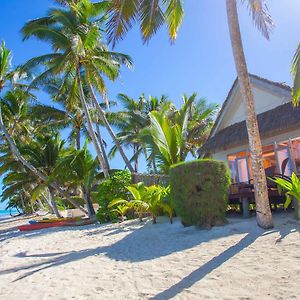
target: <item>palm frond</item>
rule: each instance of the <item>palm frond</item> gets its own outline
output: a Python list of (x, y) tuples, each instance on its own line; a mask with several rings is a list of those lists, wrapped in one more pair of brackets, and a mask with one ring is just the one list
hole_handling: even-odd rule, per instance
[(139, 10), (140, 10), (139, 18), (143, 41), (146, 42), (157, 32), (164, 23), (164, 14), (160, 6), (160, 1), (158, 0), (141, 0), (140, 6)]
[(139, 10), (140, 0), (111, 0), (111, 4), (109, 10), (108, 9), (109, 19), (107, 25), (108, 39), (110, 43), (112, 43), (113, 47), (115, 46), (116, 42), (123, 38), (123, 37), (132, 27), (134, 23), (138, 17)]
[(254, 24), (263, 35), (266, 39), (269, 39), (271, 33), (274, 26), (274, 24), (270, 15), (266, 4), (264, 0), (242, 0), (242, 3), (247, 2), (247, 6), (250, 14), (252, 18)]
[(293, 59), (292, 64), (292, 75), (294, 80), (293, 81), (292, 100), (294, 106), (298, 106), (300, 101), (300, 44), (299, 44)]
[(178, 30), (182, 23), (184, 15), (183, 5), (183, 1), (181, 0), (166, 0), (162, 1), (167, 5), (167, 8), (165, 13), (165, 17), (169, 32), (169, 34), (171, 41), (174, 41), (177, 37)]

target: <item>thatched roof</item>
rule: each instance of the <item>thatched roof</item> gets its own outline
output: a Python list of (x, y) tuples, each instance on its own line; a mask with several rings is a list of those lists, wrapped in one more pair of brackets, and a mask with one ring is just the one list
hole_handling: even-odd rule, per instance
[[(257, 116), (261, 138), (265, 138), (277, 135), (286, 131), (295, 129), (300, 128), (300, 108), (294, 108), (290, 102), (273, 109), (262, 113)], [(214, 152), (217, 150), (223, 149), (223, 150), (248, 143), (248, 137), (246, 127), (246, 123), (247, 122), (244, 121), (234, 124), (223, 129), (218, 132), (208, 140), (204, 147), (205, 152)]]

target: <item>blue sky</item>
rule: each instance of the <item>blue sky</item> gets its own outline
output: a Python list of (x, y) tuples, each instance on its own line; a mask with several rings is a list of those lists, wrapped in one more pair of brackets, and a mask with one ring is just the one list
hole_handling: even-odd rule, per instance
[[(222, 103), (236, 75), (230, 44), (226, 15), (225, 0), (189, 0), (185, 2), (185, 18), (177, 39), (174, 45), (170, 45), (166, 30), (162, 29), (147, 45), (143, 45), (137, 28), (133, 29), (117, 46), (115, 50), (131, 55), (135, 65), (134, 70), (123, 69), (120, 78), (115, 83), (108, 82), (109, 96), (112, 101), (119, 92), (125, 93), (133, 97), (137, 97), (142, 93), (158, 96), (162, 94), (168, 95), (179, 106), (181, 102), (181, 94), (197, 92), (200, 97), (204, 97), (210, 102)], [(254, 27), (245, 5), (239, 5), (240, 22), (248, 68), (250, 72), (275, 81), (285, 82), (291, 85), (290, 64), (294, 52), (299, 42), (300, 17), (300, 0), (269, 0), (267, 3), (275, 25), (270, 41), (265, 40)], [(13, 61), (15, 65), (22, 63), (33, 56), (47, 53), (49, 49), (45, 44), (32, 40), (22, 42), (20, 31), (23, 24), (31, 19), (43, 16), (49, 7), (53, 6), (53, 2), (48, 0), (1, 0), (0, 21), (0, 40), (4, 39), (8, 47), (13, 50), (14, 56)], [(112, 167), (124, 167), (122, 162), (118, 156), (112, 163)], [(48, 102), (47, 98), (43, 98), (43, 102)], [(110, 138), (105, 136), (109, 143)]]

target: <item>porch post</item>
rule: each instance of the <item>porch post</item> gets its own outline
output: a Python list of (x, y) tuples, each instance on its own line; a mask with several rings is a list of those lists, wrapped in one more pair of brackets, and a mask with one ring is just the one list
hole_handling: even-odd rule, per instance
[(242, 200), (242, 206), (243, 214), (243, 218), (248, 218), (250, 217), (249, 206), (249, 199), (247, 197), (243, 197)]

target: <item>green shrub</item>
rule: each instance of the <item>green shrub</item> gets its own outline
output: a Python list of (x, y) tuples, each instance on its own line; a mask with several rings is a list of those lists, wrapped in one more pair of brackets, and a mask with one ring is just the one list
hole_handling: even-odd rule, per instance
[(117, 221), (118, 214), (114, 211), (107, 207), (111, 201), (118, 198), (128, 199), (128, 191), (125, 187), (131, 184), (131, 175), (129, 171), (116, 171), (108, 178), (103, 180), (100, 184), (98, 188), (97, 201), (99, 205), (99, 208), (97, 212), (97, 217), (100, 222), (103, 223), (111, 221)]
[(207, 227), (209, 228), (214, 225), (219, 225), (226, 222), (225, 215), (227, 206), (228, 190), (230, 183), (230, 177), (229, 170), (223, 162), (214, 160), (199, 160), (180, 163), (172, 166), (170, 170), (170, 176), (171, 196), (176, 213), (182, 218), (182, 223), (185, 225), (195, 225)]

